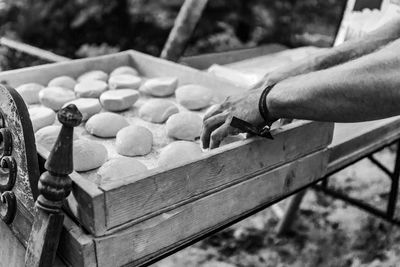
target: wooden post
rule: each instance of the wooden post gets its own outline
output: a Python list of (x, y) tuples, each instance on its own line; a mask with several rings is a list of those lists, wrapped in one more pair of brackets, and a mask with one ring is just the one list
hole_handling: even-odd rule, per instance
[(58, 112), (58, 119), (62, 125), (61, 131), (55, 144), (45, 164), (46, 172), (41, 175), (38, 187), (40, 194), (36, 202), (37, 211), (32, 228), (26, 251), (25, 262), (26, 267), (48, 267), (53, 266), (55, 256), (63, 223), (64, 215), (60, 210), (66, 198), (70, 193), (72, 185), (72, 181), (69, 175), (73, 170), (73, 157), (72, 152), (73, 142), (73, 128), (79, 125), (82, 120), (82, 115), (75, 105), (69, 105)]
[(183, 54), (186, 47), (187, 43), (193, 32), (197, 24), (208, 1), (209, 0), (185, 0), (175, 21), (174, 26), (171, 31), (168, 38), (166, 43), (160, 56), (161, 58), (177, 62)]
[(277, 227), (277, 233), (279, 236), (287, 234), (296, 218), (296, 215), (303, 198), (307, 192), (307, 188), (290, 197), (289, 202), (282, 219), (280, 221)]
[(71, 60), (71, 59), (56, 54), (46, 50), (41, 49), (37, 47), (20, 42), (4, 37), (0, 37), (0, 45), (6, 46), (7, 47), (39, 58), (42, 59), (52, 62), (60, 62), (67, 61)]

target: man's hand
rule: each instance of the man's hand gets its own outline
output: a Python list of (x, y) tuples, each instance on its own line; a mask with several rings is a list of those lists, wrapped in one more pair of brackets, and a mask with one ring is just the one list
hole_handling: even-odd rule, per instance
[(233, 116), (248, 122), (256, 126), (263, 126), (265, 123), (258, 109), (259, 100), (263, 90), (263, 86), (261, 88), (248, 91), (242, 94), (228, 97), (223, 103), (212, 106), (205, 115), (203, 119), (203, 127), (201, 136), (201, 140), (204, 148), (216, 148), (227, 135), (241, 133), (238, 129), (231, 127), (230, 124)]

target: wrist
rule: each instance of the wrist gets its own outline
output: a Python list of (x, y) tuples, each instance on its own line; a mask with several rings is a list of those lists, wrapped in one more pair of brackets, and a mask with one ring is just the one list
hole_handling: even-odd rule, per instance
[(268, 96), (271, 91), (275, 86), (275, 84), (271, 84), (269, 85), (265, 85), (260, 96), (258, 106), (259, 112), (263, 120), (266, 124), (266, 125), (270, 125), (278, 119), (277, 117), (272, 116), (272, 115), (269, 108), (268, 101), (267, 103)]

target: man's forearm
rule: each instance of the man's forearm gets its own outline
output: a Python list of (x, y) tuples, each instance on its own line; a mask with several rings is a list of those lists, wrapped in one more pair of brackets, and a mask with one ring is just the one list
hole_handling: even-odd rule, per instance
[(290, 77), (324, 69), (344, 63), (351, 60), (371, 53), (383, 46), (399, 38), (400, 38), (400, 18), (396, 18), (378, 29), (357, 40), (350, 40), (336, 47), (324, 50), (312, 56), (305, 59), (280, 68), (279, 68), (266, 76), (267, 81), (271, 79), (271, 83), (275, 83)]
[(382, 118), (400, 114), (400, 40), (380, 50), (371, 54), (341, 65), (332, 68), (290, 78), (279, 83), (271, 90), (267, 98), (267, 103), (272, 116), (278, 118), (294, 118), (324, 121), (349, 122), (370, 120)]

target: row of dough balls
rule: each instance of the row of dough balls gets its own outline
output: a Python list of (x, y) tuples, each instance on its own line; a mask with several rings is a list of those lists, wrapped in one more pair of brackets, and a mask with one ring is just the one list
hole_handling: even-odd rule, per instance
[[(126, 177), (146, 172), (149, 169), (137, 159), (130, 157), (123, 157), (108, 159), (108, 154), (106, 148), (101, 144), (92, 140), (80, 139), (74, 133), (73, 140), (73, 155), (74, 169), (79, 172), (87, 171), (98, 168), (97, 173), (100, 179), (101, 183), (109, 182), (122, 177)], [(162, 149), (158, 158), (158, 166), (170, 166), (199, 158), (203, 153), (201, 149), (196, 143), (188, 141), (174, 141), (166, 146)], [(35, 133), (36, 141), (40, 143), (46, 148), (50, 150), (56, 141), (62, 126), (52, 125), (43, 128)], [(134, 132), (135, 134), (142, 135), (145, 128), (137, 126), (128, 126), (119, 132), (120, 138), (125, 138), (127, 134)], [(141, 148), (135, 147), (134, 150), (138, 153), (144, 153), (148, 149), (139, 144)], [(123, 150), (129, 151), (132, 147), (127, 147)], [(144, 134), (148, 137), (148, 132)]]

